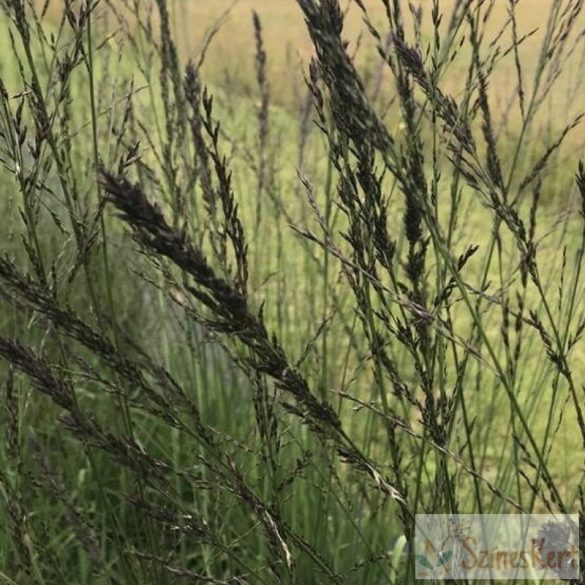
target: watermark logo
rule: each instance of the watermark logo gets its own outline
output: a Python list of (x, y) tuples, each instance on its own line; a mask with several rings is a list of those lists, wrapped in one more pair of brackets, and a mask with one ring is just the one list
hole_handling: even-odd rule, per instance
[(579, 578), (579, 515), (500, 515), (435, 515), (417, 514), (416, 519), (415, 541), (416, 578), (430, 580), (508, 580), (512, 579), (535, 580), (570, 580)]

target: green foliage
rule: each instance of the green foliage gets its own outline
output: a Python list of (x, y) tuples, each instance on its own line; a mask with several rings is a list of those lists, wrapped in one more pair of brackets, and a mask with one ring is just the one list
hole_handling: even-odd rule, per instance
[[(357, 1), (368, 43), (345, 42), (346, 16), (337, 0), (296, 0), (315, 54), (300, 72), (290, 66), (291, 104), (276, 106), (271, 83), (269, 28), (257, 13), (250, 14), (248, 59), (255, 81), (254, 96), (235, 92), (233, 80), (205, 85), (213, 39), (222, 35), (219, 21), (190, 61), (173, 36), (180, 16), (173, 2), (67, 0), (59, 4), (3, 0), (0, 100), (0, 179), (3, 189), (0, 328), (4, 436), (0, 443), (0, 581), (8, 583), (93, 583), (368, 584), (414, 582), (413, 522), (415, 513), (583, 512), (585, 435), (582, 266), (585, 249), (585, 173), (574, 152), (564, 147), (581, 121), (578, 115), (543, 126), (549, 97), (582, 46), (580, 0), (553, 0), (529, 68), (522, 57), (528, 37), (512, 0), (505, 21), (498, 21), (494, 2), (406, 3), (379, 0), (379, 8)], [(509, 106), (500, 111), (491, 83), (502, 67), (514, 73), (515, 85)], [(577, 79), (568, 94), (582, 96)]]

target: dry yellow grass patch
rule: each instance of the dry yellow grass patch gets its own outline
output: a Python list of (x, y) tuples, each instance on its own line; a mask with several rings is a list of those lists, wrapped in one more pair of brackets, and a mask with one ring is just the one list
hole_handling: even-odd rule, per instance
[[(168, 0), (168, 5), (174, 18), (175, 33), (183, 57), (196, 56), (207, 31), (224, 15), (229, 12), (208, 56), (207, 72), (216, 78), (228, 71), (242, 80), (253, 81), (253, 46), (252, 11), (258, 12), (263, 23), (265, 44), (267, 49), (273, 89), (277, 97), (285, 100), (290, 88), (291, 67), (308, 61), (312, 53), (312, 45), (307, 33), (300, 8), (295, 0)], [(520, 0), (516, 9), (520, 36), (536, 29), (540, 31), (524, 44), (521, 56), (529, 78), (538, 58), (540, 43), (550, 9), (556, 0)], [(369, 35), (365, 31), (362, 12), (352, 0), (341, 0), (341, 5), (347, 9), (345, 37), (353, 43), (362, 34), (362, 45), (367, 48)], [(509, 17), (509, 0), (497, 0), (487, 31), (494, 35)], [(384, 32), (386, 18), (382, 0), (364, 0), (372, 20)], [(512, 58), (508, 58), (500, 66), (503, 73), (501, 82), (510, 87), (515, 85), (515, 71)], [(49, 16), (55, 18), (62, 12), (62, 0), (52, 0), (49, 4)], [(440, 0), (441, 11), (448, 16), (457, 0)], [(431, 0), (422, 0), (426, 10), (426, 22), (430, 23)], [(407, 1), (403, 0), (406, 21), (411, 21)], [(144, 11), (152, 0), (141, 1)], [(122, 8), (122, 1), (114, 0), (114, 5)], [(35, 0), (37, 4), (44, 4), (45, 0)], [(571, 75), (566, 76), (574, 81), (575, 75)], [(585, 27), (585, 16), (580, 23)]]
[[(207, 54), (204, 69), (206, 83), (228, 87), (239, 99), (256, 96), (252, 12), (260, 14), (267, 56), (272, 105), (283, 105), (289, 109), (298, 106), (300, 97), (306, 91), (303, 78), (312, 54), (312, 44), (305, 27), (301, 10), (295, 0), (168, 0), (178, 47), (183, 60), (197, 59), (207, 33), (221, 20), (221, 30), (215, 37)], [(580, 87), (581, 76), (575, 74), (585, 60), (585, 54), (580, 50), (574, 54), (544, 105), (539, 120), (545, 135), (550, 129), (555, 137), (583, 108), (584, 87)], [(520, 57), (523, 64), (525, 90), (529, 95), (549, 12), (556, 0), (520, 0), (516, 9), (520, 37), (534, 30), (539, 30), (522, 45)], [(517, 103), (510, 109), (509, 103), (516, 99), (517, 73), (511, 53), (500, 62), (490, 80), (490, 104), (496, 115), (506, 113), (506, 127), (514, 133), (518, 129), (519, 111)], [(377, 75), (379, 61), (371, 38), (364, 25), (362, 12), (353, 0), (340, 0), (347, 11), (345, 35), (353, 51), (359, 43), (358, 61), (362, 70), (371, 76)], [(457, 97), (462, 84), (469, 59), (463, 48), (462, 54), (442, 81), (442, 88)], [(487, 30), (493, 39), (509, 17), (509, 0), (497, 0)], [(364, 0), (372, 20), (384, 35), (387, 28), (385, 11), (382, 0)], [(579, 128), (567, 139), (573, 149), (580, 148), (585, 140), (585, 130)], [(62, 0), (53, 0), (49, 6), (50, 17), (56, 18), (62, 9)], [(456, 0), (441, 0), (440, 5), (447, 21)], [(430, 25), (431, 0), (423, 0), (427, 30)], [(501, 40), (502, 47), (508, 47), (511, 39), (509, 32)], [(407, 2), (403, 0), (406, 21), (411, 20)], [(145, 12), (150, 0), (139, 2)], [(385, 83), (389, 96), (393, 91), (392, 84)], [(116, 6), (122, 7), (122, 1), (114, 0)], [(585, 27), (585, 17), (581, 24)]]
[[(176, 33), (184, 57), (197, 55), (206, 31), (225, 13), (229, 13), (208, 54), (205, 70), (206, 79), (215, 84), (230, 79), (238, 91), (254, 90), (254, 43), (251, 14), (256, 10), (262, 19), (272, 92), (274, 102), (289, 105), (294, 102), (298, 93), (303, 91), (302, 73), (312, 53), (312, 45), (305, 28), (301, 11), (295, 0), (239, 0), (234, 4), (234, 0), (176, 0), (170, 3), (176, 17)], [(553, 0), (520, 0), (517, 9), (520, 36), (538, 28), (537, 33), (525, 42), (521, 50), (521, 57), (525, 71), (525, 83), (528, 89), (539, 57), (540, 45)], [(571, 62), (565, 64), (566, 72), (559, 80), (543, 112), (543, 122), (552, 122), (553, 127), (564, 126), (581, 105), (576, 97), (584, 95), (574, 87), (579, 77), (574, 73), (582, 54), (576, 54)], [(346, 37), (354, 46), (361, 35), (361, 64), (373, 72), (377, 67), (377, 59), (369, 35), (365, 30), (362, 11), (353, 3), (343, 0), (342, 5), (347, 6)], [(501, 62), (491, 81), (492, 106), (496, 111), (505, 112), (517, 84), (516, 70), (511, 54)], [(493, 37), (508, 19), (509, 1), (497, 0), (488, 30)], [(382, 31), (386, 30), (386, 16), (381, 0), (365, 0), (372, 20)], [(457, 73), (467, 64), (464, 56), (444, 81), (445, 87), (454, 92), (461, 77)], [(441, 0), (442, 9), (448, 16), (456, 0)], [(578, 131), (573, 138), (573, 144), (585, 137), (584, 131)], [(505, 35), (502, 45), (507, 46), (509, 41)], [(517, 112), (511, 111), (512, 124)], [(410, 20), (406, 1), (407, 20)], [(430, 1), (425, 3), (430, 11)], [(425, 19), (430, 23), (430, 14)]]

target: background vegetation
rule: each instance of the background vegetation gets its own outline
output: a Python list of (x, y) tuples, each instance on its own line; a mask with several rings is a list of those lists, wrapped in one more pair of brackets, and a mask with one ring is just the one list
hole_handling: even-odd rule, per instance
[(0, 583), (56, 583), (330, 583), (414, 583), (413, 520), (415, 513), (583, 512), (585, 499), (584, 357), (585, 170), (579, 162), (583, 151), (583, 0), (438, 1), (198, 0), (0, 0), (0, 182), (2, 193), (0, 343), (4, 437), (0, 444)]

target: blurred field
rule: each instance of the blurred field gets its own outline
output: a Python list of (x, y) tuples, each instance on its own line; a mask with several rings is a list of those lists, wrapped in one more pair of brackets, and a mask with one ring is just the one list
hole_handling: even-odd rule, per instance
[[(254, 85), (254, 63), (250, 48), (254, 46), (251, 12), (257, 10), (263, 24), (271, 86), (275, 102), (291, 105), (295, 91), (302, 91), (302, 74), (312, 54), (312, 47), (299, 7), (294, 0), (180, 0), (176, 0), (173, 5), (177, 18), (177, 35), (183, 55), (187, 58), (197, 56), (206, 31), (221, 18), (223, 25), (208, 54), (205, 70), (206, 76), (211, 82), (218, 83), (231, 79), (239, 89), (251, 92)], [(520, 56), (524, 67), (525, 83), (528, 88), (539, 57), (540, 46), (553, 0), (520, 0), (516, 8), (519, 26), (518, 37), (539, 30), (525, 42)], [(363, 22), (363, 13), (354, 2), (346, 2), (347, 10), (345, 37), (355, 46), (359, 38), (358, 61), (372, 71), (377, 69), (379, 61)], [(573, 72), (580, 69), (577, 65), (584, 55), (574, 55), (575, 65), (566, 64), (567, 70), (551, 96), (549, 113), (562, 125), (580, 104), (568, 104), (565, 99), (574, 93), (574, 85), (579, 82)], [(510, 54), (498, 66), (496, 75), (491, 81), (496, 108), (504, 111), (517, 82), (514, 62)], [(509, 17), (509, 1), (496, 0), (486, 33), (495, 37)], [(384, 33), (388, 28), (383, 4), (380, 0), (366, 0), (365, 4), (373, 23)], [(440, 0), (441, 10), (448, 16), (456, 0)], [(423, 15), (423, 30), (430, 30), (430, 0), (427, 13)], [(446, 83), (457, 87), (458, 79), (454, 69)], [(407, 2), (403, 2), (407, 23), (411, 22)]]
[[(173, 32), (183, 59), (197, 59), (209, 31), (219, 28), (207, 53), (204, 69), (206, 82), (216, 85), (225, 85), (242, 96), (253, 95), (255, 84), (252, 15), (254, 10), (262, 20), (264, 40), (268, 57), (268, 70), (273, 104), (279, 104), (291, 108), (298, 102), (298, 98), (305, 90), (303, 77), (312, 54), (312, 46), (300, 9), (295, 0), (174, 0), (169, 3), (174, 27)], [(529, 90), (539, 57), (542, 38), (546, 31), (546, 23), (554, 0), (520, 0), (516, 7), (519, 38), (532, 33), (523, 43), (520, 55), (523, 67), (525, 89)], [(564, 70), (548, 100), (547, 123), (555, 123), (560, 127), (567, 123), (584, 104), (575, 99), (582, 78), (573, 73), (581, 70), (585, 55), (576, 53), (564, 65)], [(372, 77), (378, 74), (379, 59), (365, 26), (363, 13), (353, 0), (347, 0), (343, 4), (346, 8), (345, 36), (356, 51), (356, 58), (362, 70), (370, 73)], [(510, 53), (499, 63), (491, 80), (494, 111), (507, 112), (513, 122), (518, 112), (507, 110), (517, 84), (517, 76), (513, 57)], [(509, 1), (496, 0), (485, 31), (495, 39), (509, 19)], [(388, 28), (382, 0), (365, 0), (370, 19), (383, 34)], [(443, 86), (457, 91), (459, 86), (458, 67), (453, 66)], [(440, 9), (445, 14), (444, 25), (457, 0), (440, 0)], [(427, 12), (423, 14), (423, 33), (431, 29), (430, 12), (432, 4), (429, 0)], [(60, 0), (49, 3), (49, 16), (60, 14)], [(403, 2), (406, 24), (411, 25), (412, 21), (407, 2)], [(585, 137), (581, 130), (574, 134), (573, 144)], [(460, 65), (462, 72), (466, 65), (464, 47)], [(512, 38), (508, 30), (503, 37), (509, 46)], [(113, 4), (120, 10), (122, 2)], [(585, 27), (585, 18), (581, 17), (582, 27)], [(156, 21), (156, 9), (152, 15)]]

